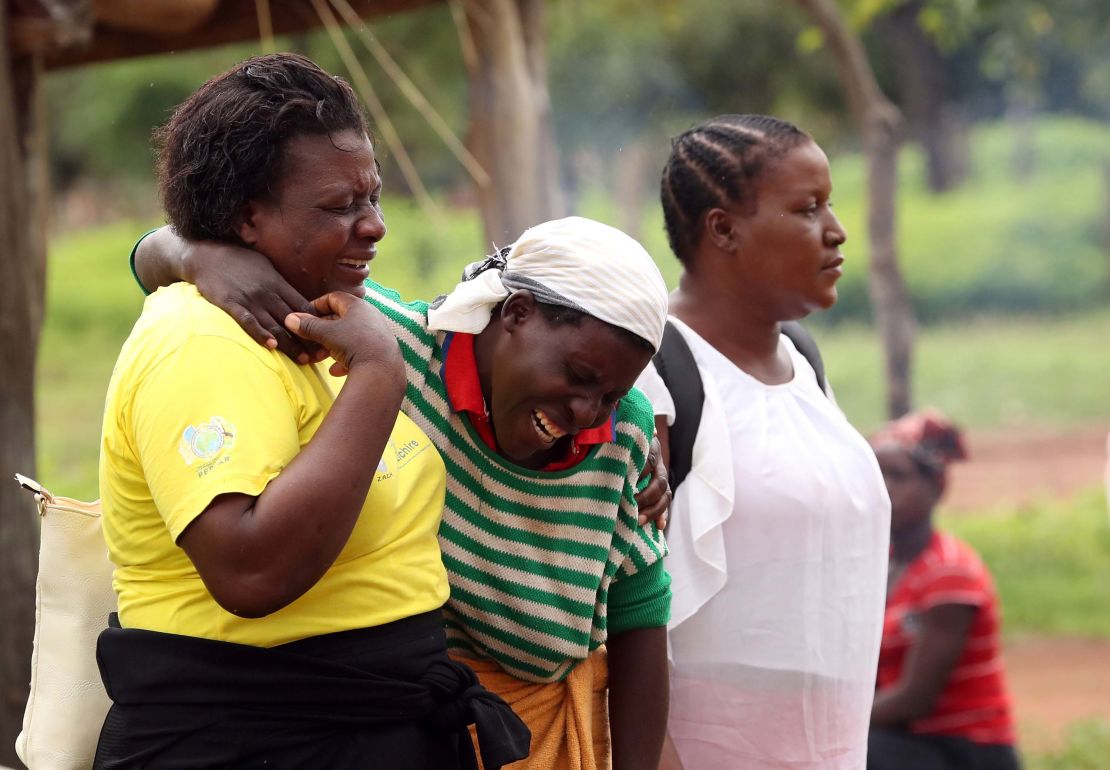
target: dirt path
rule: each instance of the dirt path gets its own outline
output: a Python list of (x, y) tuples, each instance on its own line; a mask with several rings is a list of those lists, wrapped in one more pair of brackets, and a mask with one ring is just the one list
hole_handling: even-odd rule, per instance
[(970, 461), (954, 464), (944, 507), (956, 511), (979, 511), (1005, 504), (1027, 504), (1034, 500), (1068, 495), (1102, 484), (1107, 461), (1107, 437), (1110, 432), (1110, 423), (1068, 429), (1026, 428), (968, 434)]
[(1046, 751), (1057, 747), (1063, 743), (1067, 726), (1076, 721), (1091, 719), (1110, 720), (1110, 640), (1089, 640), (1047, 637), (1017, 640), (1009, 644), (1004, 652), (1009, 686), (1013, 696), (1020, 745), (1025, 752)]

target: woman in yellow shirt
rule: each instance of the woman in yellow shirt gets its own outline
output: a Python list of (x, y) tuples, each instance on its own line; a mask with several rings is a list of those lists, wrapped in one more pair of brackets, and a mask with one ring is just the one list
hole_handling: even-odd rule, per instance
[(528, 732), (501, 700), (479, 687), (472, 671), (447, 657), (440, 611), (449, 593), (436, 535), (444, 499), (445, 467), (425, 435), (399, 411), (406, 381), (400, 350), (380, 314), (360, 299), (367, 267), (385, 230), (378, 203), (381, 181), (364, 117), (349, 86), (298, 55), (280, 54), (250, 60), (209, 81), (178, 108), (160, 136), (159, 170), (164, 207), (175, 230), (189, 236), (246, 242), (260, 252), (322, 315), (290, 320), (296, 332), (323, 345), (334, 359), (329, 373), (347, 377), (337, 394), (323, 364), (299, 366), (274, 351), (258, 347), (235, 322), (182, 283), (151, 294), (117, 362), (106, 401), (100, 467), (105, 536), (113, 563), (120, 610), (97, 644), (102, 675), (113, 704), (102, 731), (95, 767), (364, 767), (369, 756), (381, 767), (438, 770), (475, 766), (466, 725), (477, 720), (486, 767), (496, 767), (527, 754)]

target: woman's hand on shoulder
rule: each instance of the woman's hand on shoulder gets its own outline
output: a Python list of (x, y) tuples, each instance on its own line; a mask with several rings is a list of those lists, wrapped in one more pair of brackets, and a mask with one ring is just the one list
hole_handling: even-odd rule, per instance
[(658, 436), (653, 438), (648, 457), (641, 479), (650, 476), (650, 480), (646, 487), (635, 496), (639, 511), (638, 522), (642, 527), (651, 522), (655, 522), (660, 530), (666, 529), (668, 512), (672, 497), (666, 464), (663, 459), (661, 443)]
[(323, 360), (325, 353), (315, 342), (290, 334), (282, 322), (290, 313), (315, 313), (313, 306), (284, 280), (265, 256), (253, 250), (232, 244), (213, 241), (186, 242), (181, 258), (183, 279), (195, 285), (202, 296), (232, 317), (253, 340), (269, 348), (279, 350), (293, 360), (303, 364)]
[(361, 367), (372, 366), (379, 371), (393, 369), (397, 375), (403, 389), (405, 381), (404, 364), (397, 341), (383, 315), (366, 301), (344, 292), (332, 292), (312, 301), (312, 313), (290, 313), (285, 319), (285, 325), (300, 338), (317, 344), (336, 360), (329, 371), (336, 376), (346, 376)]

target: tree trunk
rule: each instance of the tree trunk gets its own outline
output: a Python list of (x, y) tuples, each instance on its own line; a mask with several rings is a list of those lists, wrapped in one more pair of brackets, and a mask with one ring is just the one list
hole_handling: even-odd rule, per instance
[(479, 199), (487, 240), (501, 246), (513, 241), (525, 228), (556, 216), (561, 210), (556, 163), (550, 125), (550, 103), (546, 83), (545, 13), (542, 0), (463, 0), (462, 34), (469, 50), (465, 59), (469, 73), (471, 121), (469, 137), (470, 150), (490, 176), (490, 184), (478, 188)]
[(887, 381), (887, 415), (893, 419), (904, 414), (911, 409), (911, 365), (915, 324), (908, 290), (898, 264), (895, 228), (897, 181), (897, 156), (901, 118), (899, 111), (880, 90), (859, 38), (847, 24), (834, 0), (795, 0), (822, 30), (862, 138), (868, 169), (868, 235), (870, 250), (869, 290), (877, 326), (883, 346)]
[(868, 228), (870, 247), (869, 293), (883, 344), (887, 379), (887, 415), (892, 419), (908, 413), (912, 407), (911, 374), (915, 324), (910, 296), (899, 266), (897, 256), (896, 224), (897, 158), (899, 144), (896, 125), (877, 115), (871, 117), (872, 126), (865, 136), (868, 172)]
[(959, 108), (951, 95), (951, 70), (937, 46), (920, 27), (917, 20), (923, 4), (922, 0), (915, 0), (897, 7), (877, 24), (892, 49), (892, 57), (901, 87), (903, 108), (912, 133), (925, 152), (927, 184), (932, 192), (938, 193), (953, 189), (965, 180), (968, 169), (968, 140), (966, 126)]
[(1033, 116), (1035, 108), (1035, 97), (1032, 92), (1032, 88), (1022, 84), (1012, 86), (1012, 91), (1007, 111), (1007, 119), (1013, 129), (1014, 143), (1011, 156), (1011, 164), (1014, 177), (1019, 181), (1026, 182), (1033, 176), (1037, 165), (1037, 158)]
[(648, 160), (649, 152), (643, 140), (632, 140), (625, 143), (612, 159), (612, 183), (614, 199), (618, 207), (618, 225), (621, 230), (637, 240), (641, 238), (643, 230), (644, 211), (649, 197), (648, 192), (650, 188)]
[(550, 94), (547, 75), (547, 45), (546, 0), (517, 0), (520, 11), (534, 106), (537, 114), (541, 176), (538, 180), (541, 209), (547, 213), (541, 218), (545, 220), (565, 213), (566, 207), (561, 185)]
[(1107, 261), (1107, 267), (1105, 281), (1104, 294), (1106, 298), (1110, 299), (1110, 161), (1104, 161), (1102, 167), (1104, 216), (1102, 222), (1102, 243), (1104, 256)]
[(36, 352), (43, 311), (45, 263), (44, 182), (42, 154), (41, 102), (38, 95), (40, 65), (35, 59), (9, 57), (7, 15), (0, 7), (0, 178), (4, 183), (0, 190), (0, 281), (0, 357), (6, 370), (0, 384), (0, 598), (0, 765), (17, 766), (13, 743), (21, 727), (28, 689), (34, 617), (34, 597), (37, 562), (38, 523), (32, 499), (11, 480), (15, 472), (35, 474), (34, 425), (34, 379)]

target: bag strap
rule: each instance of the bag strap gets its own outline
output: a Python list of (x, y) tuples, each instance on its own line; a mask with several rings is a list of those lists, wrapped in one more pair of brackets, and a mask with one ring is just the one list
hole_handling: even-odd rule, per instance
[(825, 368), (821, 354), (813, 337), (799, 321), (788, 321), (781, 324), (781, 333), (787, 336), (798, 350), (813, 368), (819, 387), (827, 396)]
[(700, 423), (704, 400), (704, 391), (701, 377), (692, 353), (683, 336), (669, 320), (665, 326), (663, 337), (659, 350), (653, 358), (653, 363), (671, 395), (675, 406), (675, 419), (668, 432), (669, 458), (669, 477), (672, 490), (677, 489), (691, 469), (693, 446)]
[[(669, 320), (665, 326), (662, 342), (652, 361), (672, 397), (675, 407), (675, 419), (669, 430), (669, 477), (672, 489), (677, 489), (692, 468), (692, 454), (704, 404), (704, 386), (693, 355), (686, 341), (676, 327)], [(781, 323), (781, 332), (787, 336), (811, 366), (821, 390), (827, 394), (825, 368), (821, 354), (812, 335), (797, 320)]]
[(21, 474), (15, 472), (14, 477), (16, 482), (24, 489), (35, 494), (39, 508), (40, 516), (43, 512), (44, 504), (51, 504), (55, 501), (53, 495), (35, 480)]

